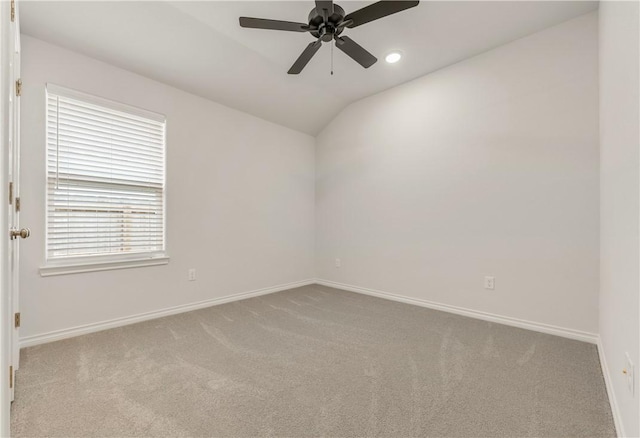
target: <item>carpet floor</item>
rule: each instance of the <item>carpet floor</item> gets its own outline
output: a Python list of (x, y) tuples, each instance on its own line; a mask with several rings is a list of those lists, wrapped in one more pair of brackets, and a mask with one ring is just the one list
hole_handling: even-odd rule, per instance
[(17, 379), (16, 399), (12, 406), (12, 433), (13, 437), (200, 436), (246, 437), (251, 436), (331, 436), (534, 437), (615, 437), (615, 432), (595, 345), (320, 286), (312, 285), (24, 349)]

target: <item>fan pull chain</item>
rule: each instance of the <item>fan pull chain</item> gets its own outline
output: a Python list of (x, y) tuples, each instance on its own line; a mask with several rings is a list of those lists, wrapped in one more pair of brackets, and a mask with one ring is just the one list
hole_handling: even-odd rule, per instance
[(331, 75), (335, 74), (334, 73), (333, 62), (333, 46), (334, 46), (331, 41), (330, 45), (331, 49)]

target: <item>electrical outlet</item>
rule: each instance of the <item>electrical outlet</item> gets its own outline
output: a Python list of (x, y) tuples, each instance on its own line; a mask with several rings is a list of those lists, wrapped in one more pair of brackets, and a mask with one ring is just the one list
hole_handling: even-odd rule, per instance
[(635, 374), (634, 365), (630, 357), (628, 352), (625, 352), (625, 368), (623, 369), (623, 373), (626, 379), (627, 387), (633, 398), (634, 394), (634, 376)]
[(336, 268), (340, 268), (341, 266), (341, 260), (340, 258), (336, 258), (335, 261), (335, 266)]
[(494, 290), (495, 288), (495, 277), (491, 276), (485, 276), (484, 283), (484, 288), (490, 290)]
[(191, 281), (195, 281), (196, 279), (196, 269), (194, 268), (192, 268), (188, 270), (188, 280)]

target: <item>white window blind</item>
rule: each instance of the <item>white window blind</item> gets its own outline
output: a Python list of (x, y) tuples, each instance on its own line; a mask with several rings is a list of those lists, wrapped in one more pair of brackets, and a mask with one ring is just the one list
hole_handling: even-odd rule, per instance
[(47, 217), (46, 250), (47, 261), (66, 260), (77, 258), (94, 260), (107, 259), (122, 259), (132, 256), (161, 256), (165, 249), (165, 121), (163, 116), (48, 84), (47, 89)]

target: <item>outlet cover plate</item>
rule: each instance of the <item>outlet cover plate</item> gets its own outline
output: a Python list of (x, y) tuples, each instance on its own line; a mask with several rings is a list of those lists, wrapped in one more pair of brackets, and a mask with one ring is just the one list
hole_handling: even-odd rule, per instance
[(626, 352), (625, 355), (626, 360), (625, 363), (626, 374), (625, 374), (627, 381), (627, 387), (633, 398), (634, 394), (635, 381), (634, 383), (635, 375), (635, 368), (633, 363), (628, 352)]
[(485, 276), (484, 283), (484, 288), (490, 290), (494, 290), (495, 288), (495, 277), (491, 276)]

